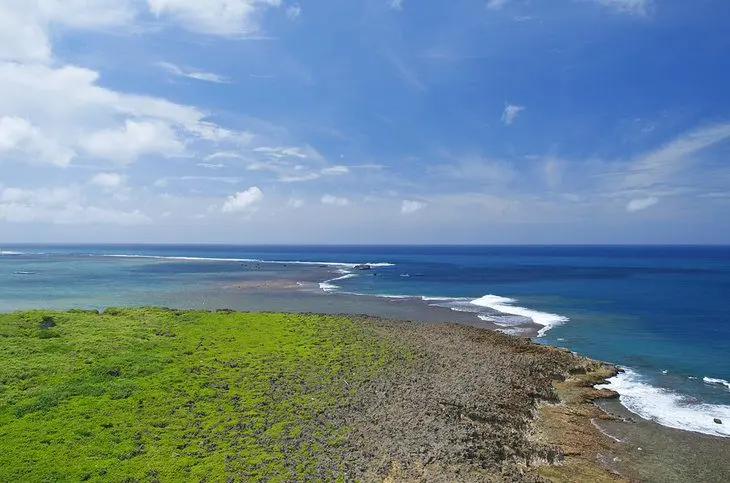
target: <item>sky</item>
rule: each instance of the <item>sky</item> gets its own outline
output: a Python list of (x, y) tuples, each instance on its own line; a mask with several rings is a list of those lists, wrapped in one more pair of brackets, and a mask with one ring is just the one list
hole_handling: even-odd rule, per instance
[(346, 0), (0, 0), (0, 243), (87, 242), (341, 244), (417, 243), (432, 244), (730, 243), (730, 3), (726, 0)]

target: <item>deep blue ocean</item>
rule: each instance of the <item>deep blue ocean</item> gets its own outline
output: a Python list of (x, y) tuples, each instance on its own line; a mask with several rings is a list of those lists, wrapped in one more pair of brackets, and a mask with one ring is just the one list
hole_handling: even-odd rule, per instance
[[(472, 313), (510, 333), (519, 333), (526, 322), (538, 323), (541, 343), (562, 346), (591, 357), (619, 364), (627, 370), (608, 384), (621, 394), (621, 402), (634, 413), (671, 427), (730, 437), (730, 247), (630, 247), (626, 246), (436, 247), (417, 246), (349, 247), (317, 246), (305, 247), (128, 245), (70, 246), (3, 246), (0, 257), (0, 311), (34, 308), (103, 307), (113, 305), (186, 305), (186, 300), (202, 300), (194, 305), (216, 304), (224, 283), (234, 283), (246, 275), (246, 280), (299, 279), (304, 287), (334, 295), (340, 293), (393, 297), (410, 296), (424, 300), (426, 304)], [(354, 270), (354, 264), (371, 263), (371, 270)]]

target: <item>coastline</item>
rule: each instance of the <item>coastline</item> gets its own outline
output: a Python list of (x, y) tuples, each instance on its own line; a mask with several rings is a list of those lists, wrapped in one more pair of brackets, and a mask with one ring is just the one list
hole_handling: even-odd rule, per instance
[[(608, 389), (596, 389), (621, 370), (614, 363), (594, 361), (579, 354), (573, 354), (596, 365), (585, 374), (571, 374), (566, 381), (555, 381), (555, 389), (561, 400), (559, 405), (540, 405), (535, 421), (537, 431), (546, 442), (567, 448), (564, 461), (558, 466), (551, 466), (541, 475), (554, 481), (572, 481), (570, 474), (582, 474), (584, 479), (595, 481), (656, 481), (657, 483), (691, 481), (691, 473), (701, 472), (709, 478), (730, 480), (730, 465), (724, 465), (721, 461), (730, 461), (730, 439), (684, 430), (673, 429), (642, 418), (620, 404), (617, 393)], [(336, 300), (328, 313), (342, 313), (342, 306), (361, 308), (364, 304), (369, 307), (367, 317), (382, 317), (426, 324), (452, 323), (497, 332), (501, 327), (483, 320), (472, 313), (456, 311), (430, 303), (420, 297), (396, 297), (326, 292), (312, 286), (299, 286), (294, 290), (307, 292), (325, 300)], [(519, 339), (530, 340), (538, 335), (543, 326), (534, 323), (519, 334), (507, 334)], [(535, 345), (562, 352), (571, 352), (567, 349), (531, 341)], [(680, 441), (677, 445), (656, 445), (657, 437), (661, 440)], [(248, 287), (243, 292), (250, 290), (255, 293), (264, 287)], [(358, 314), (358, 309), (346, 314), (352, 316)], [(674, 464), (673, 461), (684, 461), (685, 465)], [(643, 457), (651, 453), (649, 462)], [(718, 459), (710, 455), (721, 455)]]
[[(307, 325), (328, 321), (325, 332), (315, 332), (317, 338), (326, 336), (343, 322), (350, 332), (336, 353), (359, 358), (348, 339), (363, 347), (380, 346), (389, 354), (377, 371), (365, 377), (345, 371), (341, 382), (346, 390), (340, 403), (325, 409), (313, 422), (323, 427), (347, 429), (345, 436), (323, 456), (325, 468), (344, 468), (351, 479), (367, 481), (482, 481), (492, 478), (528, 482), (545, 481), (691, 481), (690, 474), (701, 474), (709, 481), (725, 481), (730, 474), (725, 457), (730, 455), (730, 440), (674, 430), (673, 444), (661, 444), (667, 428), (621, 414), (613, 391), (593, 387), (620, 372), (616, 366), (587, 358), (562, 348), (543, 345), (524, 338), (457, 323), (423, 323), (366, 315), (337, 315), (240, 312), (225, 309), (214, 312), (148, 308), (108, 309), (100, 315), (95, 311), (52, 312), (50, 316), (57, 321), (44, 339), (55, 345), (68, 338), (77, 317), (104, 318), (107, 334), (99, 333), (93, 320), (81, 324), (106, 338), (118, 330), (131, 330), (134, 335), (129, 349), (138, 344), (140, 328), (126, 327), (124, 316), (132, 325), (142, 323), (153, 339), (166, 339), (177, 345), (178, 333), (198, 324), (207, 357), (220, 363), (215, 351), (220, 342), (231, 343), (230, 332), (215, 329), (232, 320), (254, 320), (262, 317)], [(17, 323), (36, 325), (45, 320), (44, 310), (1, 315), (7, 333)], [(241, 355), (235, 344), (229, 356)], [(231, 394), (228, 385), (218, 397)], [(34, 342), (40, 358), (45, 351)], [(339, 366), (339, 356), (327, 363)], [(246, 390), (233, 385), (231, 391)], [(237, 336), (248, 337), (245, 330)], [(145, 444), (154, 447), (153, 439)]]
[[(58, 479), (102, 480), (106, 477), (139, 477), (152, 466), (161, 480), (187, 474), (204, 479), (248, 478), (299, 479), (304, 475), (359, 481), (539, 481), (545, 469), (570, 464), (569, 455), (550, 438), (535, 438), (542, 431), (535, 418), (540, 405), (568, 404), (554, 392), (553, 382), (598, 366), (610, 371), (604, 364), (520, 338), (459, 324), (423, 324), (368, 316), (187, 311), (145, 307), (67, 312), (34, 311), (0, 315), (6, 387), (1, 396), (0, 480), (46, 479), (51, 473)], [(585, 463), (597, 475), (609, 474), (594, 463)], [(259, 466), (261, 452), (268, 454), (266, 467)], [(28, 377), (25, 365), (33, 366), (35, 375)]]
[[(476, 313), (445, 307), (439, 298), (348, 293), (338, 290), (324, 290), (321, 284), (329, 282), (338, 283), (333, 279), (342, 277), (344, 269), (335, 268), (346, 264), (331, 263), (326, 265), (315, 262), (297, 266), (296, 272), (275, 270), (265, 262), (258, 262), (227, 264), (220, 280), (209, 279), (209, 285), (191, 285), (191, 291), (163, 293), (146, 295), (137, 302), (132, 299), (125, 300), (130, 305), (164, 305), (184, 309), (213, 309), (217, 307), (230, 307), (237, 310), (300, 313), (316, 313), (339, 314), (346, 308), (350, 316), (366, 313), (372, 316), (415, 321), (423, 328), (429, 325), (437, 325), (445, 321), (482, 329), (499, 330), (504, 328), (479, 317)], [(728, 469), (721, 461), (730, 461), (727, 438), (705, 437), (701, 434), (677, 430), (671, 430), (630, 413), (615, 400), (604, 401), (598, 400), (597, 404), (607, 412), (591, 416), (586, 412), (577, 431), (596, 436), (596, 432), (603, 435), (603, 442), (619, 440), (630, 452), (623, 456), (605, 457), (604, 452), (595, 452), (595, 456), (607, 467), (641, 481), (652, 481), (652, 471), (638, 471), (653, 466), (641, 460), (652, 445), (652, 435), (669, 440), (681, 442), (678, 449), (664, 445), (652, 450), (651, 461), (668, 461), (672, 458), (685, 462), (687, 467), (729, 480)], [(687, 476), (679, 466), (674, 473), (665, 474), (654, 481), (688, 481)], [(71, 306), (82, 306), (88, 308), (101, 308), (110, 304), (99, 298), (85, 303), (76, 300)], [(532, 324), (518, 335), (524, 337), (536, 337), (545, 326)], [(245, 273), (240, 281), (236, 281), (240, 274), (229, 276), (242, 268)], [(584, 456), (570, 453), (565, 456), (565, 461)], [(669, 464), (658, 463), (652, 467), (660, 471)], [(492, 298), (490, 304), (505, 300), (494, 296), (484, 296)], [(290, 262), (280, 262), (275, 265), (285, 268)], [(179, 258), (181, 263), (189, 263), (188, 258)], [(696, 451), (697, 447), (710, 449), (706, 451)], [(212, 259), (194, 258), (195, 262)], [(170, 257), (158, 257), (164, 261)]]

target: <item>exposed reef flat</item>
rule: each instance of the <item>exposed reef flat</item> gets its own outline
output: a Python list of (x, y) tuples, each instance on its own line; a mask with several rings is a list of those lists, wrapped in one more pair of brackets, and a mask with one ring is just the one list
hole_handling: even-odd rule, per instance
[(152, 308), (62, 312), (36, 311), (0, 315), (0, 480), (17, 481), (123, 481), (207, 480), (220, 481), (335, 479), (367, 481), (618, 481), (636, 479), (639, 474), (617, 464), (632, 447), (619, 441), (600, 426), (602, 420), (614, 418), (595, 407), (592, 399), (615, 396), (609, 391), (593, 390), (592, 385), (616, 373), (618, 368), (524, 339), (464, 325), (402, 322), (370, 316), (186, 311)]

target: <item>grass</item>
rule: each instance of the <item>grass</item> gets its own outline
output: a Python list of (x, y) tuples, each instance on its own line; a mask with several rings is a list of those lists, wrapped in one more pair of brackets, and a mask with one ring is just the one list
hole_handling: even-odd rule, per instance
[(110, 309), (101, 314), (85, 311), (56, 312), (36, 311), (0, 315), (0, 481), (233, 481), (305, 479), (348, 479), (337, 449), (348, 428), (327, 415), (352, 401), (359, 384), (398, 365), (404, 352), (378, 339), (365, 325), (341, 317), (312, 315), (188, 312), (154, 308)]

